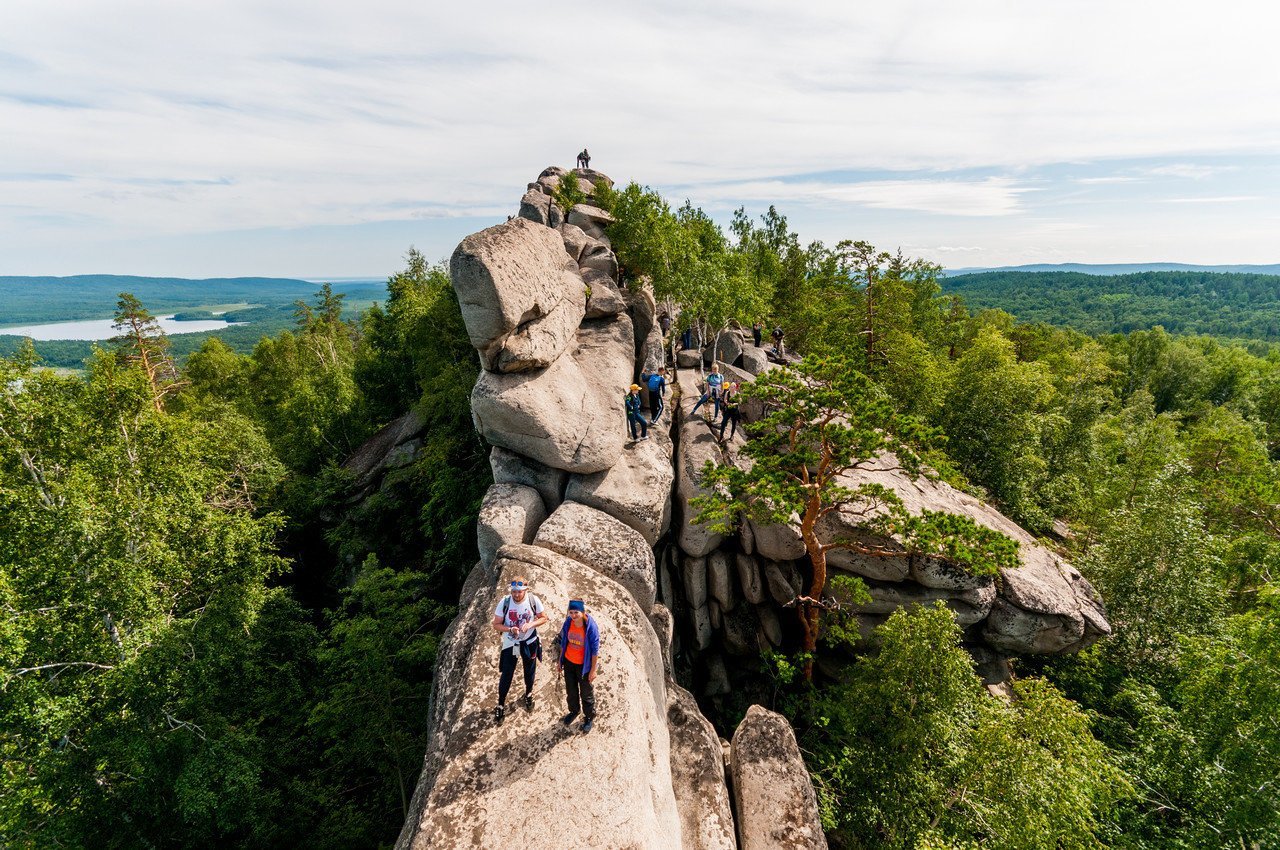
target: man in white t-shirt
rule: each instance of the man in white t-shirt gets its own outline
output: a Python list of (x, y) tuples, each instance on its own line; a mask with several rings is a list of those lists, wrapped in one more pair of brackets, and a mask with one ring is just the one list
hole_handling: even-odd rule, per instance
[(533, 710), (533, 691), (537, 663), (541, 658), (542, 651), (536, 629), (549, 621), (542, 602), (529, 591), (529, 585), (523, 577), (515, 577), (510, 584), (510, 594), (501, 600), (494, 612), (492, 626), (503, 637), (500, 655), (500, 676), (497, 706), (494, 711), (494, 722), (501, 724), (505, 715), (505, 701), (513, 680), (517, 659), (522, 663), (525, 688), (523, 703), (527, 710)]

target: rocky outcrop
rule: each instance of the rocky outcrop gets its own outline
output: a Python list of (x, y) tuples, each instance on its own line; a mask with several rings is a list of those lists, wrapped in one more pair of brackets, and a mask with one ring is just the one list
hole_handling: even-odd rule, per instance
[(731, 754), (732, 778), (738, 823), (739, 844), (742, 850), (794, 850), (827, 848), (827, 843), (821, 827), (816, 798), (790, 724), (780, 715), (753, 704), (733, 735)]
[(496, 483), (487, 490), (477, 518), (477, 540), (481, 563), (487, 567), (492, 565), (498, 550), (505, 544), (531, 544), (539, 527), (548, 516), (541, 496), (533, 488), (518, 484)]
[[(470, 580), (462, 612), (444, 638), (431, 711), (431, 733), (424, 767), (399, 848), (503, 847), (511, 843), (512, 813), (538, 811), (538, 820), (590, 846), (667, 849), (683, 829), (673, 787), (662, 654), (650, 621), (627, 589), (578, 562), (539, 547), (511, 546), (501, 549), (495, 564), (498, 580)], [(533, 712), (515, 708), (503, 726), (494, 725), (489, 717), (496, 700), (496, 637), (487, 624), (512, 575), (524, 575), (550, 611), (564, 612), (570, 598), (583, 598), (609, 641), (608, 668), (595, 681), (599, 711), (594, 732), (585, 736), (558, 723), (563, 705), (555, 676), (544, 672), (536, 686)], [(548, 782), (554, 782), (555, 793), (547, 793)]]
[(654, 551), (639, 533), (606, 513), (572, 501), (564, 501), (537, 531), (534, 544), (574, 559), (613, 579), (629, 590), (643, 611), (649, 611), (656, 600), (657, 584)]
[(624, 315), (610, 321), (598, 320), (584, 324), (577, 332), (575, 348), (543, 369), (513, 373), (482, 371), (472, 393), (472, 416), (478, 430), (488, 441), (552, 467), (572, 472), (592, 473), (611, 468), (621, 456), (626, 431), (619, 425), (621, 401), (633, 377), (629, 359), (632, 333), (629, 320)]
[[(603, 211), (583, 204), (562, 212), (552, 197), (565, 171), (550, 167), (531, 185), (521, 202), (520, 217), (467, 238), (455, 253), (451, 269), (467, 329), (484, 367), (471, 396), (475, 428), (493, 445), (490, 460), (495, 482), (486, 495), (476, 529), (482, 560), (467, 578), (455, 621), (442, 638), (430, 711), (428, 753), (397, 848), (493, 847), (511, 844), (512, 812), (529, 811), (583, 847), (733, 849), (738, 843), (719, 741), (693, 697), (674, 681), (673, 615), (655, 596), (673, 597), (674, 552), (668, 550), (659, 571), (653, 549), (670, 527), (674, 447), (669, 435), (654, 427), (648, 441), (627, 444), (622, 401), (655, 331), (653, 295), (643, 289), (618, 290), (616, 260), (603, 229), (612, 219)], [(512, 575), (525, 575), (553, 618), (543, 636), (548, 651), (571, 598), (583, 598), (603, 634), (595, 729), (588, 735), (557, 722), (564, 709), (563, 685), (543, 661), (531, 714), (509, 701), (506, 723), (495, 725), (498, 639), (488, 624)], [(611, 182), (599, 172), (579, 170), (580, 187), (591, 192)], [(554, 777), (556, 794), (545, 792)]]
[(600, 472), (570, 476), (566, 493), (567, 498), (598, 509), (616, 518), (641, 534), (649, 545), (653, 547), (670, 526), (672, 484), (674, 473), (671, 459), (673, 448), (670, 435), (659, 427), (650, 430), (650, 440), (634, 444), (612, 467)]
[(554, 231), (523, 218), (516, 218), (467, 237), (455, 251), (450, 263), (450, 272), (472, 345), (476, 348), (487, 371), (518, 372), (547, 367), (561, 355), (569, 345), (585, 313), (585, 288), (572, 260), (564, 254), (560, 237)]
[[(1110, 632), (1100, 600), (1088, 582), (1054, 552), (989, 505), (932, 477), (909, 477), (889, 455), (840, 481), (850, 489), (874, 482), (895, 492), (910, 512), (934, 511), (961, 515), (1018, 541), (1021, 564), (996, 576), (974, 576), (945, 560), (912, 554), (900, 540), (866, 531), (864, 517), (832, 513), (821, 520), (816, 532), (823, 543), (852, 542), (880, 554), (871, 555), (844, 547), (827, 552), (827, 569), (859, 576), (868, 586), (871, 601), (844, 604), (853, 610), (863, 640), (874, 642), (874, 629), (899, 607), (943, 602), (965, 630), (965, 644), (988, 678), (1009, 665), (990, 661), (1015, 655), (1076, 652)], [(704, 570), (712, 591), (689, 595), (690, 607), (682, 619), (702, 650), (741, 654), (745, 645), (745, 621), (727, 616), (741, 599), (764, 608), (791, 606), (807, 587), (808, 560), (795, 514), (788, 523), (739, 522), (736, 534), (719, 534), (695, 523), (691, 500), (705, 493), (699, 475), (706, 460), (750, 466), (739, 439), (719, 444), (712, 429), (691, 409), (702, 388), (702, 371), (682, 368), (676, 375), (682, 396), (677, 445), (676, 513), (680, 518), (676, 540), (687, 557), (685, 579), (691, 578), (689, 564)], [(795, 615), (775, 610), (776, 616), (756, 616), (761, 639), (774, 646), (782, 639), (780, 624)], [(750, 382), (751, 375), (723, 361), (719, 366), (728, 380)], [(734, 354), (738, 333), (730, 330), (720, 336), (728, 356)], [(731, 562), (737, 582), (726, 588), (724, 572), (711, 566)], [(744, 403), (744, 420), (758, 419), (763, 411), (750, 412)], [(746, 342), (737, 355), (755, 348)]]

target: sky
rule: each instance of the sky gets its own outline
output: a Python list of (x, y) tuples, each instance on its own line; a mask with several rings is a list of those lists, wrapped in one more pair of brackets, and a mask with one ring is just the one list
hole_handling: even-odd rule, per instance
[(614, 181), (648, 184), (676, 204), (688, 199), (725, 223), (738, 206), (755, 216), (774, 204), (804, 240), (862, 239), (954, 268), (1048, 262), (1280, 263), (1280, 79), (1274, 47), (1280, 8), (1265, 2), (936, 1), (562, 3), (218, 0), (5, 0), (0, 5), (0, 275), (129, 274), (179, 276), (384, 277), (400, 268), (410, 244), (434, 260), (447, 257), (461, 237), (515, 213), (525, 185), (548, 165), (570, 166), (583, 146)]

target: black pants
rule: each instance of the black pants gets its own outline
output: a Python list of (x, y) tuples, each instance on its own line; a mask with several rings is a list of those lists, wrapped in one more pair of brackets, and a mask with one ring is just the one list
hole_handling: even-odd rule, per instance
[(563, 672), (566, 689), (568, 708), (571, 713), (577, 714), (581, 711), (586, 719), (593, 719), (595, 714), (594, 686), (582, 673), (582, 665), (566, 661), (563, 664)]
[(531, 693), (534, 685), (537, 659), (535, 653), (522, 650), (522, 644), (517, 644), (513, 647), (502, 651), (500, 655), (500, 676), (498, 698), (499, 706), (504, 704), (513, 680), (517, 659), (521, 660), (526, 694)]
[(725, 426), (731, 422), (733, 423), (730, 436), (736, 435), (736, 429), (740, 419), (740, 410), (736, 407), (732, 408), (724, 407), (724, 416), (721, 422), (719, 432), (719, 438), (723, 441), (724, 438)]
[(761, 347), (762, 339), (762, 330), (753, 329), (753, 334), (754, 346), (758, 348)]
[(651, 415), (650, 420), (651, 424), (657, 421), (665, 407), (661, 393), (650, 391), (650, 405)]

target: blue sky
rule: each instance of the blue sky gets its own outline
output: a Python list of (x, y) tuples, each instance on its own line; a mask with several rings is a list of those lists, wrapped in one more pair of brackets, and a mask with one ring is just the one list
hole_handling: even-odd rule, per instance
[(585, 144), (606, 174), (655, 186), (675, 203), (687, 198), (724, 220), (739, 205), (756, 214), (775, 204), (805, 240), (865, 239), (954, 267), (1046, 262), (1280, 263), (1274, 236), (1280, 223), (1280, 77), (1272, 66), (1278, 13), (1268, 3), (998, 2), (803, 3), (486, 4), (237, 0), (216, 3), (65, 0), (15, 0), (0, 9), (0, 274), (383, 276), (397, 269), (410, 243), (434, 258), (446, 256), (463, 235), (514, 213), (523, 186), (548, 164), (568, 165)]

